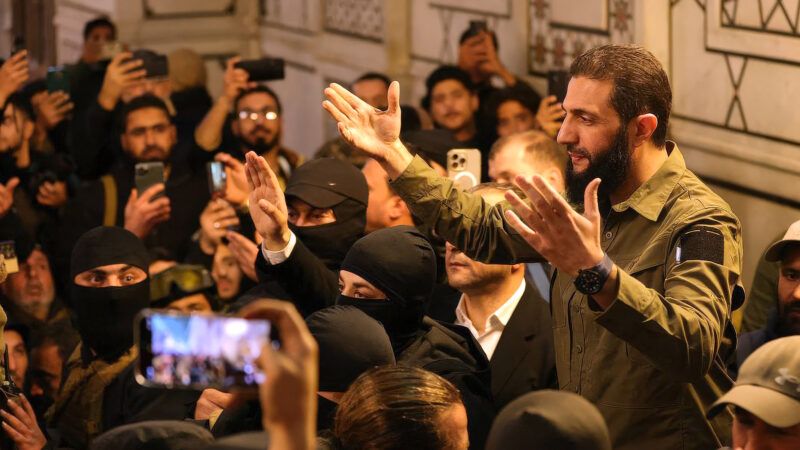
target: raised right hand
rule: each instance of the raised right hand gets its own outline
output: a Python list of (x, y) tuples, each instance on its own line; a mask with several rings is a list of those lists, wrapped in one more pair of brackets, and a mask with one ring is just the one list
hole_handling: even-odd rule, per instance
[(249, 210), (257, 231), (263, 240), (266, 248), (272, 251), (280, 251), (288, 245), (291, 236), (288, 224), (288, 213), (284, 195), (275, 174), (264, 159), (251, 151), (246, 154), (246, 176), (250, 191), (249, 198)]
[(150, 187), (140, 196), (135, 188), (133, 189), (126, 205), (125, 210), (125, 222), (124, 227), (136, 235), (141, 239), (145, 239), (150, 233), (154, 227), (163, 222), (169, 220), (171, 208), (169, 198), (165, 196), (155, 200), (151, 201), (153, 197), (165, 189), (164, 183), (160, 183)]
[(223, 96), (232, 103), (234, 101), (241, 91), (255, 86), (256, 82), (248, 82), (249, 76), (248, 72), (243, 69), (237, 68), (234, 65), (242, 59), (238, 56), (236, 56), (227, 60), (223, 80)]
[(555, 138), (559, 131), (562, 123), (561, 121), (566, 114), (562, 107), (561, 103), (558, 102), (556, 96), (551, 95), (546, 97), (541, 100), (536, 116), (536, 120), (543, 131), (551, 137)]
[(98, 96), (98, 101), (102, 107), (108, 111), (113, 110), (120, 98), (125, 88), (144, 79), (146, 75), (146, 69), (140, 68), (143, 64), (142, 59), (131, 59), (133, 55), (131, 52), (121, 52), (114, 57), (109, 64), (106, 71), (101, 90)]
[(412, 156), (403, 145), (399, 138), (401, 128), (400, 93), (399, 82), (391, 82), (388, 93), (388, 109), (384, 112), (371, 106), (335, 82), (323, 91), (328, 99), (323, 102), (323, 107), (338, 123), (338, 129), (343, 138), (351, 145), (363, 151), (380, 163), (392, 179), (396, 178), (411, 162)]

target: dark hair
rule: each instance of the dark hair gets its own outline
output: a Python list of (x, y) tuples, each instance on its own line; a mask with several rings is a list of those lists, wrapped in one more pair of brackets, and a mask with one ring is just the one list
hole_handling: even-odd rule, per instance
[(171, 122), (172, 118), (168, 108), (165, 102), (157, 96), (150, 94), (145, 94), (134, 98), (127, 103), (122, 108), (121, 118), (122, 130), (124, 131), (127, 125), (128, 116), (132, 113), (138, 110), (148, 108), (156, 108), (162, 110)]
[(10, 105), (14, 107), (15, 111), (22, 113), (26, 120), (35, 121), (35, 113), (29, 97), (21, 92), (17, 92), (9, 96), (3, 109), (3, 113), (5, 113), (5, 109)]
[(102, 16), (97, 18), (96, 18), (89, 21), (85, 24), (83, 32), (83, 37), (84, 41), (87, 40), (92, 31), (97, 28), (106, 27), (111, 29), (112, 40), (116, 40), (117, 30), (115, 24), (107, 17)]
[(234, 112), (238, 111), (238, 105), (241, 99), (251, 94), (258, 93), (264, 93), (272, 97), (275, 101), (277, 108), (278, 115), (282, 113), (282, 105), (280, 100), (277, 94), (269, 87), (267, 85), (259, 84), (252, 88), (242, 90), (237, 96), (234, 102)]
[(467, 72), (456, 66), (448, 65), (443, 65), (434, 70), (427, 78), (425, 83), (427, 91), (421, 102), (421, 106), (426, 110), (430, 110), (431, 95), (436, 85), (447, 80), (454, 80), (462, 84), (469, 92), (475, 92), (476, 88), (472, 80)]
[(377, 72), (368, 72), (363, 74), (355, 80), (352, 84), (355, 84), (362, 81), (375, 80), (382, 81), (388, 88), (391, 83), (390, 79), (387, 75)]
[(462, 403), (458, 390), (449, 382), (438, 375), (419, 368), (400, 366), (386, 366), (369, 370), (358, 377), (351, 385), (340, 401), (335, 418), (334, 434), (343, 449), (376, 450), (410, 449), (429, 450), (448, 450), (454, 448), (455, 438), (442, 429), (442, 414), (446, 413), (453, 407)]
[(539, 106), (539, 99), (536, 98), (536, 95), (526, 90), (522, 90), (513, 88), (503, 88), (494, 92), (488, 100), (489, 109), (496, 124), (497, 118), (497, 111), (501, 105), (509, 101), (515, 101), (530, 111), (532, 115), (536, 116)]
[(630, 44), (615, 44), (596, 47), (585, 52), (573, 61), (570, 70), (571, 77), (584, 77), (597, 80), (610, 80), (613, 84), (613, 91), (611, 97), (611, 105), (618, 113), (624, 126), (636, 116), (647, 113), (653, 113), (659, 122), (651, 137), (654, 144), (662, 148), (665, 144), (672, 99), (672, 95), (668, 77), (661, 65), (654, 55), (642, 47)]

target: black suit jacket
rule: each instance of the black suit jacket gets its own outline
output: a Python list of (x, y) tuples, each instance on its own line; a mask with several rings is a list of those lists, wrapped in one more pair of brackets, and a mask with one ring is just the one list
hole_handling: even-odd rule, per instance
[(516, 398), (530, 391), (549, 388), (557, 388), (552, 326), (549, 304), (542, 299), (535, 286), (526, 280), (526, 288), (521, 299), (513, 313), (503, 332), (490, 362), (492, 391), (497, 411)]

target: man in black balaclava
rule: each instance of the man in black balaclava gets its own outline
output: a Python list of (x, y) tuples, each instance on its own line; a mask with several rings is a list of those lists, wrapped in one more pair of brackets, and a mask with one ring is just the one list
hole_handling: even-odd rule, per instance
[(134, 345), (133, 322), (137, 313), (148, 306), (150, 298), (150, 286), (148, 274), (148, 253), (139, 238), (123, 228), (111, 227), (97, 227), (87, 232), (78, 239), (72, 253), (70, 271), (71, 291), (81, 343), (66, 363), (65, 379), (55, 403), (48, 413), (48, 423), (60, 432), (62, 445), (77, 448), (85, 448), (90, 440), (101, 432), (122, 424), (144, 420), (165, 419), (182, 419), (186, 414), (184, 403), (195, 400), (197, 394), (146, 389), (135, 383), (133, 371), (138, 352)]
[(262, 239), (262, 250), (256, 262), (261, 286), (256, 291), (264, 288), (269, 281), (277, 281), (304, 316), (332, 304), (335, 296), (317, 296), (319, 292), (336, 292), (337, 286), (336, 272), (348, 250), (364, 233), (368, 195), (368, 188), (363, 174), (350, 163), (332, 158), (326, 158), (310, 161), (296, 169), (287, 184), (285, 193), (281, 192), (277, 178), (264, 159), (251, 152), (247, 156), (247, 177), (254, 189), (250, 194), (250, 214)]

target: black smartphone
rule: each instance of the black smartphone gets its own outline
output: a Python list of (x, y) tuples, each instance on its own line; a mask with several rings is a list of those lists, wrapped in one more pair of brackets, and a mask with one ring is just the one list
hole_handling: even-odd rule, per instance
[(556, 96), (558, 103), (563, 102), (566, 95), (567, 89), (570, 79), (568, 71), (558, 70), (556, 71), (548, 71), (547, 77), (548, 87), (548, 95)]
[(271, 339), (272, 324), (266, 320), (255, 320), (217, 315), (180, 313), (172, 311), (144, 309), (137, 317), (134, 330), (140, 353), (135, 372), (136, 381), (143, 386), (176, 389), (193, 389), (200, 390), (210, 387), (227, 389), (232, 387), (253, 388), (264, 381), (264, 375), (255, 363), (263, 347), (269, 344), (278, 347), (277, 341)]
[(25, 49), (25, 43), (24, 38), (20, 36), (16, 36), (13, 41), (11, 53), (11, 55), (13, 55)]
[(168, 76), (168, 60), (166, 55), (155, 53), (151, 51), (136, 50), (132, 54), (132, 59), (141, 59), (143, 63), (141, 67), (146, 71), (146, 78), (162, 78)]
[(69, 74), (67, 70), (64, 66), (52, 66), (47, 68), (46, 81), (46, 85), (48, 92), (62, 91), (68, 93), (70, 92), (70, 85)]
[[(145, 162), (135, 164), (135, 185), (139, 196), (142, 196), (146, 190), (155, 185), (160, 183), (164, 183), (164, 164), (161, 162)], [(165, 192), (163, 190), (158, 194), (156, 195), (150, 200), (153, 201), (164, 196)]]
[(484, 31), (488, 31), (487, 21), (483, 20), (471, 20), (469, 23), (468, 36), (475, 36), (479, 34)]
[(285, 75), (285, 61), (281, 58), (262, 58), (254, 60), (243, 60), (238, 62), (233, 66), (243, 69), (249, 73), (249, 81), (267, 81), (284, 79)]
[(225, 192), (227, 184), (227, 175), (223, 163), (216, 161), (208, 162), (206, 167), (207, 171), (209, 190), (212, 197), (222, 197)]

